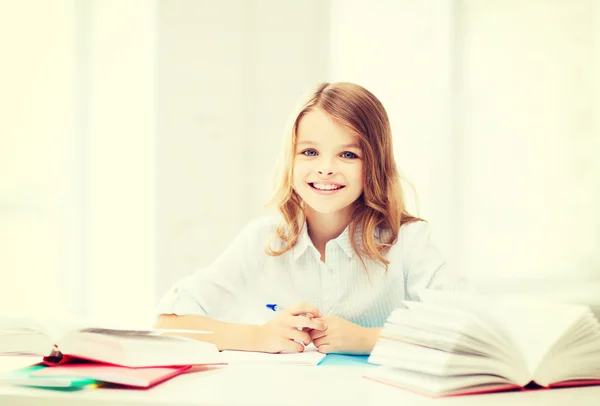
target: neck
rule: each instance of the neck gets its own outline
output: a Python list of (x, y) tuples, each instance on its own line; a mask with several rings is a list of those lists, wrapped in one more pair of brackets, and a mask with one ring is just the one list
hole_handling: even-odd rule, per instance
[(308, 228), (308, 233), (315, 247), (321, 254), (323, 260), (326, 243), (339, 236), (349, 224), (351, 220), (351, 207), (348, 207), (335, 213), (331, 213), (325, 214), (314, 211), (311, 207), (305, 206), (305, 211)]

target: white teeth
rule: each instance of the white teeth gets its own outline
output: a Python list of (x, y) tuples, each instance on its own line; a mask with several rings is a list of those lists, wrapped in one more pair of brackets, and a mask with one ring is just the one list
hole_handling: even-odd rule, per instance
[(326, 190), (335, 190), (341, 188), (341, 186), (334, 185), (330, 184), (327, 184), (313, 183), (313, 187), (317, 188), (315, 189)]

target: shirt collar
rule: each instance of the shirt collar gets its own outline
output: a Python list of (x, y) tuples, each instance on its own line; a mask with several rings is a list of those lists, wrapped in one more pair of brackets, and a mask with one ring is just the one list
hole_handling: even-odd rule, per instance
[[(355, 253), (352, 247), (350, 232), (350, 225), (348, 225), (340, 235), (336, 238), (332, 240), (344, 251), (349, 258), (353, 258)], [(361, 247), (361, 232), (362, 228), (359, 223), (356, 229), (355, 233), (357, 246)]]
[(307, 226), (306, 221), (302, 226), (300, 234), (298, 239), (296, 243), (293, 248), (293, 258), (295, 262), (302, 254), (304, 254), (309, 247), (316, 252), (317, 258), (319, 254), (317, 249), (314, 246), (308, 234), (307, 230)]
[[(302, 227), (302, 229), (298, 239), (293, 249), (293, 259), (296, 260), (309, 249), (314, 252), (317, 259), (319, 258), (320, 254), (312, 242), (308, 234), (306, 221)], [(344, 252), (349, 258), (353, 258), (356, 253), (352, 247), (350, 235), (350, 225), (348, 225), (340, 235), (333, 240)], [(361, 224), (358, 224), (355, 233), (355, 242), (358, 248), (362, 248), (362, 240), (361, 236), (362, 232), (362, 228)], [(379, 230), (377, 229), (375, 233), (377, 238), (379, 235)]]

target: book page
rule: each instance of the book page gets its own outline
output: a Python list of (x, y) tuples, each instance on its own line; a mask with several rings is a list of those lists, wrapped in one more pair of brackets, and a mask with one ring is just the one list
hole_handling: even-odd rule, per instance
[(538, 366), (534, 374), (536, 383), (546, 387), (554, 383), (579, 379), (587, 379), (600, 380), (600, 344), (600, 324), (590, 310), (586, 316), (573, 326), (570, 332), (565, 332), (561, 339), (556, 343)]
[(514, 351), (511, 345), (494, 330), (481, 321), (478, 317), (471, 312), (460, 309), (439, 306), (431, 303), (411, 302), (404, 302), (407, 309), (396, 309), (389, 318), (384, 331), (397, 326), (401, 328), (412, 327), (437, 335), (439, 340), (450, 340), (458, 344), (475, 346), (482, 352), (489, 356), (509, 361), (513, 359)]
[(396, 386), (422, 394), (434, 397), (456, 394), (470, 394), (491, 392), (513, 388), (518, 386), (501, 377), (487, 374), (462, 375), (452, 376), (438, 376), (406, 370), (399, 368), (376, 367), (369, 370), (364, 374), (366, 378)]
[(589, 311), (586, 306), (574, 305), (550, 301), (537, 297), (515, 296), (484, 296), (462, 292), (439, 292), (427, 291), (422, 297), (425, 301), (466, 310), (476, 314), (482, 321), (496, 329), (520, 354), (524, 361), (527, 372), (533, 380), (534, 372), (555, 344), (559, 342), (566, 331), (584, 317)]
[(369, 362), (387, 367), (398, 368), (436, 376), (477, 375), (482, 374), (500, 376), (507, 381), (514, 382), (519, 385), (529, 383), (528, 379), (514, 374), (511, 365), (500, 360), (486, 357), (460, 354), (452, 352), (441, 351), (408, 342), (385, 339), (380, 339), (375, 346), (369, 358)]
[(83, 319), (74, 316), (64, 315), (60, 317), (41, 312), (36, 313), (16, 315), (0, 314), (0, 334), (20, 334), (35, 333), (45, 335), (52, 343), (56, 343), (63, 335), (84, 325)]
[(52, 351), (54, 345), (58, 340), (65, 330), (67, 331), (74, 326), (68, 322), (59, 323), (52, 320), (51, 316), (47, 315), (38, 315), (34, 316), (20, 315), (0, 315), (0, 354), (47, 355)]
[(533, 378), (536, 369), (551, 350), (560, 340), (565, 332), (575, 323), (585, 316), (588, 309), (584, 306), (569, 305), (521, 298), (515, 298), (489, 307), (490, 314), (498, 323), (498, 327), (506, 336), (510, 338), (526, 360), (527, 368)]
[(176, 336), (150, 335), (135, 335), (101, 334), (76, 331), (64, 336), (58, 343), (58, 347), (63, 354), (68, 356), (118, 365), (132, 367), (220, 364), (225, 362), (222, 355), (214, 344), (193, 339)]
[(325, 354), (319, 353), (312, 343), (305, 347), (304, 352), (298, 353), (293, 353), (275, 354), (258, 352), (226, 350), (222, 352), (225, 362), (231, 365), (258, 364), (276, 364), (299, 365), (312, 365), (316, 366), (325, 356)]

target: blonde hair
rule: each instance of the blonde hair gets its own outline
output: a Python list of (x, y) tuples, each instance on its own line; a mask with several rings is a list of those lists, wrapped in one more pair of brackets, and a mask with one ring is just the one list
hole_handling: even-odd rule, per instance
[[(380, 101), (369, 91), (354, 83), (342, 82), (338, 83), (322, 83), (313, 91), (299, 109), (299, 113), (292, 119), (291, 130), (287, 137), (279, 164), (274, 193), (269, 204), (276, 205), (283, 216), (283, 222), (277, 226), (274, 238), (280, 239), (284, 243), (281, 249), (277, 250), (268, 242), (266, 248), (267, 255), (279, 256), (293, 248), (301, 234), (305, 221), (305, 216), (301, 198), (293, 189), (293, 167), (296, 145), (298, 124), (304, 115), (317, 108), (325, 112), (338, 123), (356, 135), (363, 153), (363, 164), (364, 190), (360, 197), (355, 201), (351, 216), (353, 220), (350, 225), (350, 238), (352, 246), (365, 267), (364, 257), (379, 261), (387, 268), (389, 261), (383, 256), (396, 241), (402, 225), (419, 220), (406, 211), (403, 192), (400, 182), (400, 176), (394, 159), (390, 123), (386, 112)], [(359, 224), (362, 228), (361, 245), (360, 249), (356, 243), (355, 233)], [(378, 240), (374, 239), (377, 227), (384, 231)]]

